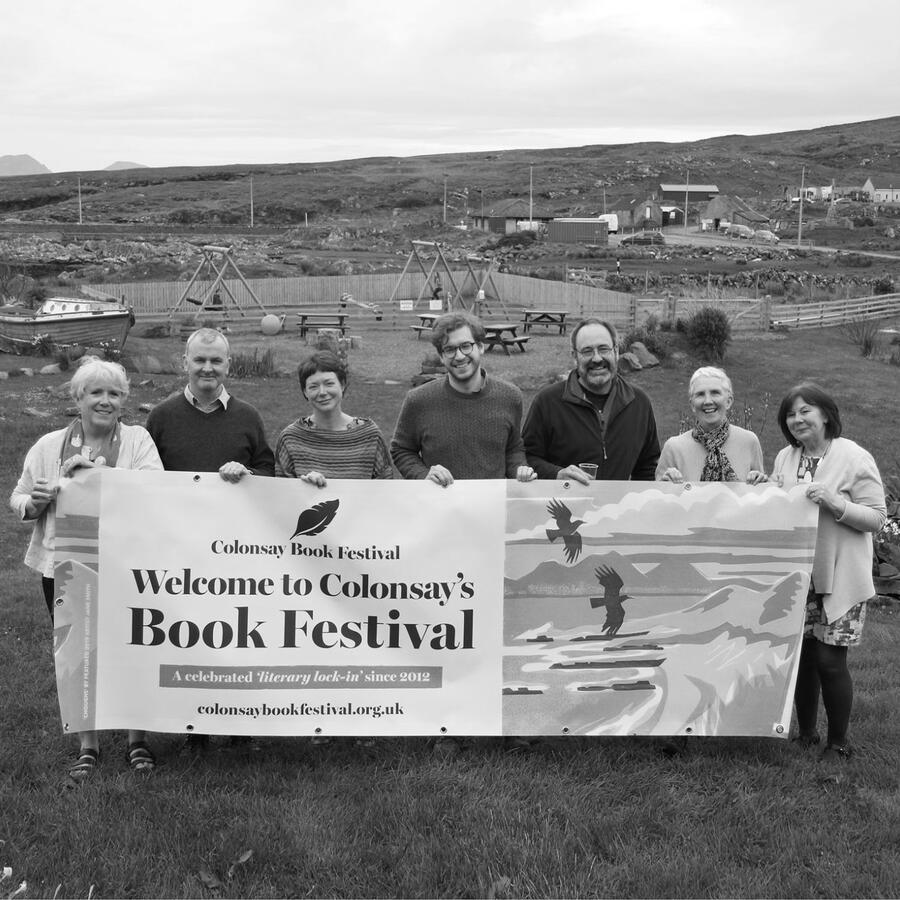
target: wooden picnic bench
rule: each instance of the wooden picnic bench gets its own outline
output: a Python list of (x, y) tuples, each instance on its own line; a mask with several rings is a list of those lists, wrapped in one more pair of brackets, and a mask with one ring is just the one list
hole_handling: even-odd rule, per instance
[(501, 346), (506, 354), (509, 355), (510, 347), (516, 345), (521, 352), (525, 352), (525, 345), (529, 338), (517, 335), (518, 323), (506, 322), (504, 323), (483, 323), (485, 331), (485, 352), (489, 352), (496, 346)]
[(560, 335), (565, 335), (567, 326), (566, 319), (568, 312), (567, 310), (545, 310), (523, 309), (523, 318), (522, 323), (524, 332), (527, 334), (531, 328), (537, 325), (542, 325), (551, 328), (557, 328)]
[(347, 321), (350, 316), (346, 313), (298, 313), (298, 324), (301, 338), (306, 337), (308, 331), (318, 329), (336, 329), (343, 336), (348, 328)]
[(437, 313), (426, 312), (417, 314), (421, 324), (408, 326), (416, 333), (416, 339), (418, 340), (423, 332), (428, 332), (432, 331), (434, 323), (441, 315)]

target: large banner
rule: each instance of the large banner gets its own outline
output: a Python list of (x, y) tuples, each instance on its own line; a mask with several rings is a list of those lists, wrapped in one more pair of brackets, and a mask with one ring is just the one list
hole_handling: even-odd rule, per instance
[(55, 631), (56, 668), (62, 719), (66, 731), (137, 728), (163, 732), (247, 735), (787, 735), (818, 511), (800, 489), (787, 493), (774, 486), (608, 482), (457, 482), (446, 490), (429, 482), (333, 481), (323, 490), (292, 479), (247, 478), (233, 486), (213, 474), (113, 471), (87, 471), (62, 486), (58, 501)]

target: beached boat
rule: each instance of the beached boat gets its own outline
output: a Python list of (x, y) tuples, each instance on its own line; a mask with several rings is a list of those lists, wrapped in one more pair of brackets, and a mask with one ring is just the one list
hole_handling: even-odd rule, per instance
[(68, 297), (57, 297), (44, 300), (36, 310), (14, 305), (0, 306), (0, 351), (23, 355), (36, 354), (46, 350), (77, 345), (85, 347), (121, 350), (134, 321), (133, 311), (119, 303), (105, 300)]

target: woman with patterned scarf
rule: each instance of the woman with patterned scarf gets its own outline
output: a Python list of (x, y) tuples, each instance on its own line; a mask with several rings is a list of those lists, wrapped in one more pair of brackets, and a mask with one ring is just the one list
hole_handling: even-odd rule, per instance
[(695, 424), (691, 431), (669, 439), (663, 447), (656, 471), (656, 480), (679, 483), (687, 481), (762, 483), (768, 480), (763, 469), (763, 456), (759, 440), (755, 434), (728, 422), (728, 413), (733, 403), (732, 383), (723, 369), (715, 367), (701, 367), (694, 372), (689, 383), (689, 400), (695, 416)]
[[(56, 501), (60, 480), (71, 476), (76, 468), (101, 466), (159, 471), (163, 468), (158, 452), (148, 432), (143, 427), (120, 424), (119, 418), (130, 388), (122, 365), (86, 355), (70, 382), (70, 393), (81, 414), (66, 428), (48, 433), (39, 439), (27, 453), (22, 474), (10, 498), (10, 505), (22, 520), (34, 523), (24, 563), (41, 574), (44, 598), (52, 621), (54, 598), (54, 552), (56, 533)], [(99, 737), (96, 731), (79, 734), (80, 746), (78, 759), (68, 770), (69, 784), (78, 784), (94, 774), (99, 764)], [(126, 760), (133, 772), (147, 774), (155, 768), (155, 758), (147, 745), (143, 731), (130, 731)]]

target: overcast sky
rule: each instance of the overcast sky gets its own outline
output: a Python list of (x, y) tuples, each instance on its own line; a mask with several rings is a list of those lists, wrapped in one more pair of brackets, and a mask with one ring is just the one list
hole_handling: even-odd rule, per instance
[(29, 154), (54, 171), (101, 169), (120, 159), (156, 166), (319, 161), (379, 155), (408, 155), (499, 149), (560, 147), (656, 140), (691, 140), (731, 133), (762, 134), (898, 115), (899, 0), (641, 0), (164, 0), (6, 0), (0, 12), (2, 95), (0, 102), (0, 154)]

